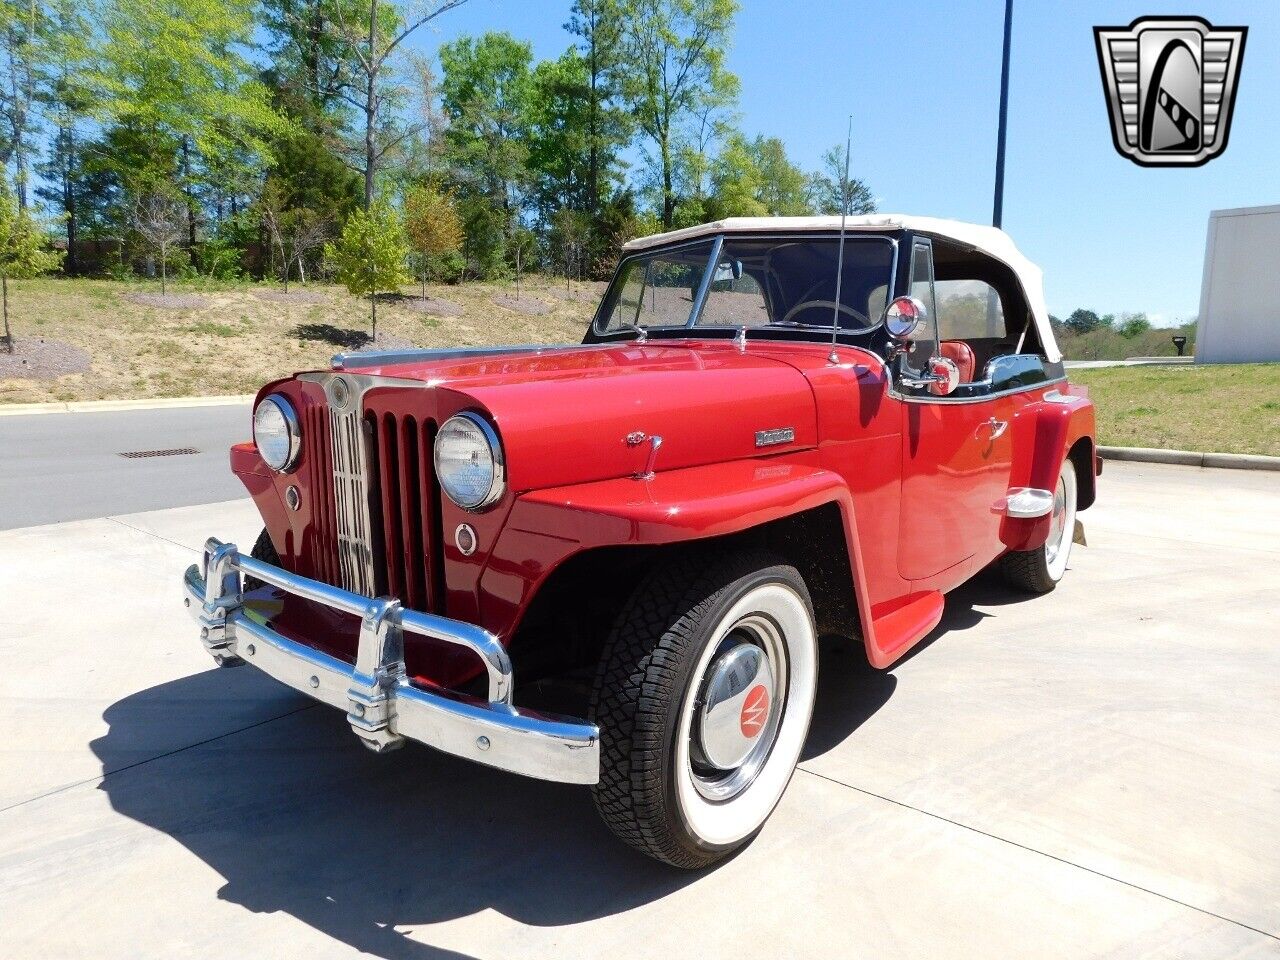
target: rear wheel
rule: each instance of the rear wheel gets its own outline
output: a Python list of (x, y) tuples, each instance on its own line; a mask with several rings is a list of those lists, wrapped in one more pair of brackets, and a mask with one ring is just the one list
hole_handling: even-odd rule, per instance
[(592, 794), (602, 818), (621, 839), (650, 856), (678, 867), (701, 868), (725, 857), (751, 840), (773, 811), (793, 774), (808, 728), (816, 689), (817, 645), (811, 602), (804, 582), (796, 570), (768, 553), (742, 552), (708, 564), (704, 555), (665, 566), (646, 579), (627, 603), (607, 643), (592, 692), (592, 716), (601, 728), (601, 777)]
[(1077, 504), (1077, 479), (1074, 465), (1069, 457), (1063, 463), (1055, 490), (1048, 538), (1042, 547), (1026, 551), (1012, 551), (1000, 559), (1000, 569), (1007, 582), (1018, 589), (1039, 594), (1052, 591), (1065, 574), (1073, 541)]

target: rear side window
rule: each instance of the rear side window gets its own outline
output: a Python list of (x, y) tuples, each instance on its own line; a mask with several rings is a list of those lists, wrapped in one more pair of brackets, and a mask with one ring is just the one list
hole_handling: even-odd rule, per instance
[(934, 286), (936, 300), (938, 324), (941, 340), (954, 340), (1004, 339), (1008, 333), (1000, 297), (996, 290), (985, 281), (973, 279), (936, 280)]

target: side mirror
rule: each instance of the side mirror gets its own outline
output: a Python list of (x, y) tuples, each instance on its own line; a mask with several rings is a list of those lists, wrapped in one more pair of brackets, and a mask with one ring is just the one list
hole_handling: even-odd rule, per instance
[(898, 344), (904, 344), (927, 318), (927, 309), (919, 299), (908, 297), (899, 297), (887, 305), (883, 317), (884, 326), (890, 338)]

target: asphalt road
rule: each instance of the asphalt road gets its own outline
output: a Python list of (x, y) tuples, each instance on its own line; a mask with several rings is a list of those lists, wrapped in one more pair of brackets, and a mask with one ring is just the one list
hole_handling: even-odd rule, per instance
[(707, 873), (674, 872), (629, 852), (598, 823), (586, 789), (524, 780), (413, 747), (378, 758), (357, 745), (343, 716), (284, 689), (251, 668), (213, 670), (179, 601), (178, 576), (208, 534), (248, 543), (259, 524), (250, 503), (240, 501), (0, 532), (0, 916), (0, 954), (5, 960), (164, 957), (599, 958), (750, 957), (981, 958), (1280, 958), (1280, 642), (1280, 474), (1108, 462), (1097, 506), (1083, 515), (1090, 546), (1073, 551), (1071, 570), (1054, 594), (1027, 599), (981, 579), (949, 596), (944, 621), (929, 642), (889, 673), (875, 673), (839, 651), (823, 652), (819, 706), (801, 767), (771, 822), (743, 854)]
[[(228, 468), (228, 448), (251, 436), (250, 406), (242, 405), (0, 416), (0, 530), (108, 515), (227, 500), (243, 495), (243, 488)], [(121, 457), (123, 452), (196, 448), (194, 455), (135, 458)]]

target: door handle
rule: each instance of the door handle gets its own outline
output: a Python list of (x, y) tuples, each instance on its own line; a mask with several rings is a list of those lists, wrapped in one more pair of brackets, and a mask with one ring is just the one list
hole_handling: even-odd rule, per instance
[(986, 423), (990, 431), (990, 439), (994, 440), (1002, 436), (1008, 427), (1008, 422), (999, 420), (992, 416)]

